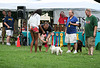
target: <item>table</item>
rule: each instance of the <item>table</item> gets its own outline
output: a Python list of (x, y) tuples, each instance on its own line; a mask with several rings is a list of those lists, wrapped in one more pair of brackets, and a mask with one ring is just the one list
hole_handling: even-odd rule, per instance
[[(84, 46), (85, 46), (85, 36), (86, 35), (82, 36), (82, 32), (77, 32), (79, 39), (80, 40), (82, 41)], [(97, 32), (97, 35), (95, 39), (95, 47), (98, 43), (99, 41), (100, 43), (100, 32)], [(66, 40), (65, 39), (65, 33), (63, 32), (53, 32), (55, 33), (54, 38), (54, 40), (56, 40), (56, 33), (61, 34), (59, 33), (63, 33), (63, 40)], [(29, 45), (30, 45), (32, 40), (30, 32), (28, 32), (28, 37)], [(27, 37), (27, 32), (22, 32), (25, 37)], [(67, 45), (68, 44), (64, 42), (66, 41), (63, 41), (63, 45)], [(59, 37), (59, 42), (60, 40), (60, 35)], [(75, 44), (70, 44), (73, 45)], [(54, 42), (55, 45), (55, 41)], [(60, 45), (60, 42), (59, 43)]]

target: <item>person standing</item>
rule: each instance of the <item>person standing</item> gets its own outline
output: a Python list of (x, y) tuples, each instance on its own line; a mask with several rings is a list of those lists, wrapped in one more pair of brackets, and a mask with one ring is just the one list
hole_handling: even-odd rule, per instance
[(97, 29), (98, 23), (97, 22), (97, 18), (93, 15), (91, 14), (91, 10), (90, 9), (86, 9), (85, 12), (85, 13), (87, 17), (86, 18), (85, 31), (84, 30), (82, 34), (83, 36), (85, 32), (85, 42), (87, 48), (88, 46), (88, 55), (93, 55), (93, 51), (95, 46), (95, 40)]
[(43, 34), (45, 33), (41, 26), (40, 25), (40, 16), (42, 15), (42, 11), (43, 10), (39, 9), (35, 11), (30, 17), (28, 21), (28, 23), (30, 26), (30, 31), (32, 39), (30, 50), (31, 54), (32, 52), (32, 51), (34, 40), (35, 42), (35, 52), (37, 52), (38, 38), (39, 28), (42, 30)]
[[(68, 18), (65, 14), (64, 11), (61, 11), (60, 16), (58, 21), (60, 29), (60, 33), (62, 30), (62, 28), (64, 32), (65, 27), (64, 26), (66, 23)], [(63, 24), (63, 28), (62, 27)]]
[(5, 17), (4, 22), (6, 29), (7, 41), (6, 45), (11, 45), (10, 43), (10, 39), (12, 35), (13, 37), (14, 24), (14, 20), (12, 16), (11, 15), (11, 11), (9, 9), (8, 14), (9, 15)]
[(2, 17), (2, 26), (3, 24), (2, 31), (2, 44), (4, 44), (4, 40), (6, 32), (5, 27), (4, 20), (6, 16), (6, 11), (4, 9), (2, 12), (3, 16)]
[(76, 30), (76, 26), (78, 26), (80, 25), (75, 23), (79, 20), (74, 16), (74, 14), (73, 10), (69, 10), (69, 16), (66, 24), (65, 33), (65, 42), (68, 43), (67, 48), (68, 46), (68, 51), (65, 53), (70, 53), (71, 51), (70, 52), (71, 43), (74, 43), (75, 47), (75, 49), (74, 53), (77, 53), (77, 41)]

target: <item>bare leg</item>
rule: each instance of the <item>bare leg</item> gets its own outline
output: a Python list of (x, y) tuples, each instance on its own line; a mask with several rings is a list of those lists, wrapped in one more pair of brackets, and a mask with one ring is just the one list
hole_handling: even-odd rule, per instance
[(10, 43), (10, 36), (7, 36), (7, 43)]
[(77, 43), (74, 43), (75, 47), (76, 52), (77, 50)]
[(91, 53), (91, 51), (89, 47), (88, 49), (88, 55), (92, 54)]
[(30, 50), (31, 53), (32, 51), (34, 40), (34, 36), (33, 31), (30, 31), (32, 39)]
[(35, 33), (34, 37), (35, 35), (35, 52), (37, 52), (38, 40), (38, 33)]
[(5, 30), (5, 27), (3, 27), (2, 30), (2, 44), (4, 44), (5, 32), (6, 34)]
[(68, 48), (69, 51), (71, 46), (69, 42), (67, 46)]
[(39, 46), (39, 50), (41, 53), (41, 50), (42, 46)]
[(94, 47), (92, 47), (90, 48), (91, 54), (92, 55), (93, 55)]
[(4, 44), (4, 37), (2, 37), (2, 44)]

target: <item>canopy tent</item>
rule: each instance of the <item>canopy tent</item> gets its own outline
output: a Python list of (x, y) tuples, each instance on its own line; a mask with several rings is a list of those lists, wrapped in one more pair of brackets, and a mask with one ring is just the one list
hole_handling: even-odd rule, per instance
[[(53, 11), (54, 13), (54, 22), (56, 25), (59, 17), (60, 11), (65, 11), (65, 12), (68, 17), (68, 11), (69, 9), (73, 9), (75, 12), (75, 16), (77, 17), (82, 16), (80, 17), (85, 17), (84, 9), (85, 10), (87, 8), (93, 9), (91, 10), (95, 13), (92, 14), (95, 14), (99, 19), (100, 17), (100, 4), (94, 1), (91, 2), (87, 1), (79, 1), (79, 2), (76, 0), (73, 2), (67, 1), (69, 2), (65, 1), (61, 1), (53, 2), (37, 1), (34, 1), (34, 2), (30, 0), (28, 0), (24, 2), (24, 0), (22, 0), (23, 2), (16, 2), (18, 3), (14, 2), (5, 2), (7, 3), (3, 2), (4, 1), (9, 1), (7, 0), (2, 0), (2, 3), (1, 1), (0, 4), (0, 11), (5, 10), (3, 9), (8, 10), (9, 10), (9, 9), (13, 11), (16, 11), (17, 10), (17, 6), (26, 6), (27, 11), (32, 11), (38, 9), (43, 9), (45, 11)], [(28, 36), (28, 30), (27, 32), (27, 38)], [(18, 1), (16, 0), (11, 0), (14, 1)], [(99, 23), (99, 27), (100, 29), (100, 25)], [(28, 46), (28, 43), (27, 44)]]
[[(91, 9), (97, 10), (100, 11), (100, 8), (99, 7), (100, 7), (100, 4), (94, 1), (88, 2), (88, 1), (79, 1), (79, 2), (76, 0), (76, 2), (70, 2), (70, 1), (67, 2), (67, 1), (64, 1), (64, 2), (62, 1), (60, 2), (58, 1), (58, 2), (44, 2), (44, 1), (33, 1), (33, 2), (31, 0), (29, 0), (27, 2), (24, 2), (24, 0), (23, 0), (23, 3), (22, 2), (20, 3), (18, 2), (16, 3), (16, 2), (11, 2), (11, 3), (8, 2), (8, 3), (6, 1), (8, 1), (8, 0), (4, 0), (0, 2), (0, 9), (10, 9), (13, 10), (13, 11), (17, 9), (17, 6), (26, 6), (27, 9), (29, 9), (29, 10), (38, 9), (40, 8), (45, 10), (55, 10), (55, 9), (59, 9), (59, 8), (90, 8)], [(13, 1), (16, 1), (16, 0), (13, 0)], [(11, 0), (12, 1), (12, 0)], [(4, 2), (3, 2), (4, 1)]]

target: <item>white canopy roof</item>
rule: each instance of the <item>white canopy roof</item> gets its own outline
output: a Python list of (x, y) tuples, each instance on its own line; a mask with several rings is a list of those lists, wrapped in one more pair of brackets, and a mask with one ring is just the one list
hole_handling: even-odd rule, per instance
[(57, 2), (50, 0), (52, 1), (46, 0), (48, 1), (43, 0), (45, 1), (39, 1), (25, 0), (0, 0), (0, 9), (5, 9), (16, 10), (17, 8), (17, 6), (26, 6), (26, 8), (31, 10), (36, 9), (41, 9), (39, 8), (44, 9), (50, 10), (54, 9), (52, 10), (56, 9), (60, 9), (61, 7), (61, 9), (66, 8), (70, 8), (74, 9), (79, 8), (88, 8), (100, 11), (100, 4), (92, 0), (87, 1), (85, 0), (79, 0), (81, 1), (77, 0), (76, 0), (72, 2), (72, 0), (68, 1), (69, 0), (65, 1), (61, 0), (61, 1), (58, 0)]

